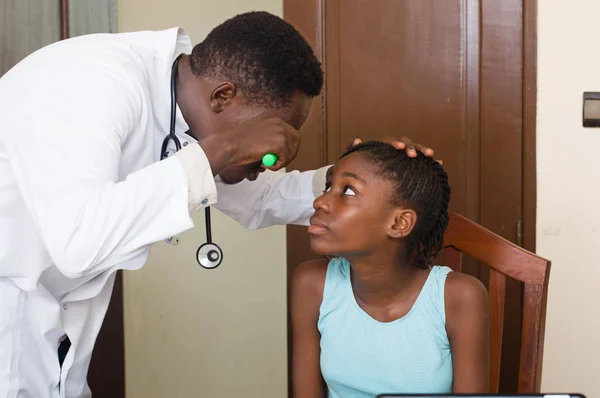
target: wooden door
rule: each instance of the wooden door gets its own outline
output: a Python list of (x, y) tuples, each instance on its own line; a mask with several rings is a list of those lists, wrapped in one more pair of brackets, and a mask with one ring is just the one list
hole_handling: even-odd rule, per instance
[[(303, 130), (303, 147), (291, 168), (306, 170), (334, 163), (356, 136), (366, 140), (383, 136), (408, 137), (433, 147), (448, 172), (452, 189), (451, 208), (510, 240), (522, 244), (524, 226), (528, 229), (527, 239), (533, 236), (535, 204), (523, 195), (524, 190), (535, 192), (535, 188), (523, 184), (534, 180), (531, 108), (532, 95), (527, 89), (533, 73), (524, 66), (524, 56), (531, 47), (529, 36), (535, 13), (531, 3), (524, 9), (523, 0), (482, 1), (472, 0), (284, 0), (284, 16), (308, 39), (324, 66), (326, 76), (324, 93), (315, 100), (311, 114)], [(512, 315), (505, 322), (501, 391), (516, 391), (520, 332), (521, 287), (518, 282), (507, 284), (507, 310)], [(289, 226), (288, 231), (288, 279), (298, 264), (315, 256), (309, 250), (306, 228)], [(474, 261), (463, 269), (486, 282), (487, 277)], [(523, 125), (529, 126), (528, 135), (524, 134)]]

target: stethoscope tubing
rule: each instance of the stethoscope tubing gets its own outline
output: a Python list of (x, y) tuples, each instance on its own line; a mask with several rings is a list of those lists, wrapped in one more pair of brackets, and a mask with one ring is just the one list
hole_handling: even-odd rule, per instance
[[(212, 269), (216, 268), (222, 263), (223, 255), (222, 249), (216, 244), (212, 242), (211, 213), (209, 205), (205, 209), (205, 222), (207, 242), (199, 246), (196, 253), (196, 259), (199, 265), (206, 269)], [(180, 141), (175, 133), (176, 111), (176, 87), (177, 65), (182, 55), (179, 55), (173, 63), (171, 71), (171, 79), (170, 83), (171, 99), (170, 128), (169, 133), (163, 141), (161, 148), (161, 160), (169, 156), (168, 151), (168, 144), (170, 139), (174, 142), (176, 151), (181, 150), (182, 146)], [(171, 238), (166, 241), (171, 241)]]

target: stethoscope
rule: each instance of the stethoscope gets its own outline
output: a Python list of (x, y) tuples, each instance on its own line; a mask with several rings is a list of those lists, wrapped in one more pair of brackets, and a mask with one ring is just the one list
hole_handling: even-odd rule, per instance
[[(212, 242), (211, 223), (211, 215), (210, 206), (205, 207), (206, 243), (199, 246), (196, 253), (196, 258), (199, 265), (206, 269), (212, 269), (216, 268), (222, 263), (223, 257), (223, 251), (218, 245)], [(170, 140), (174, 142), (176, 151), (181, 150), (181, 142), (175, 134), (176, 110), (176, 85), (177, 67), (179, 60), (183, 54), (181, 54), (175, 60), (172, 66), (170, 87), (171, 97), (170, 131), (163, 141), (161, 149), (161, 161), (170, 155), (167, 147)], [(166, 243), (177, 244), (179, 240), (175, 237), (168, 238)]]

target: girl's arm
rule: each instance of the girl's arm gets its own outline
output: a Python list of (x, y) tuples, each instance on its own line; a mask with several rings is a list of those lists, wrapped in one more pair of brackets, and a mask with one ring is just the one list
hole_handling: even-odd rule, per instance
[(324, 260), (314, 260), (300, 265), (294, 273), (292, 281), (291, 304), (292, 332), (293, 345), (292, 354), (292, 372), (293, 398), (318, 398), (326, 396), (326, 388), (321, 374), (320, 363), (320, 334), (317, 327), (320, 306), (323, 298), (323, 292), (328, 261)]
[(468, 275), (452, 271), (447, 278), (445, 289), (446, 326), (451, 348), (453, 363), (453, 393), (489, 393), (489, 311), (487, 291), (480, 281)]

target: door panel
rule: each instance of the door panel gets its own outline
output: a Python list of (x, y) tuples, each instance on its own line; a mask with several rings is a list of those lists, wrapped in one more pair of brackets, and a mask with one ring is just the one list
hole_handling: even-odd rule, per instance
[[(505, 0), (493, 2), (486, 2), (482, 10), (481, 55), (481, 113), (480, 135), (481, 139), (480, 188), (481, 208), (479, 222), (489, 229), (514, 242), (521, 244), (520, 220), (522, 220), (522, 177), (523, 109), (522, 90), (523, 82), (522, 67), (523, 61), (522, 0)], [(521, 331), (522, 303), (522, 283), (507, 277), (505, 312), (511, 315), (504, 318), (504, 327), (500, 390), (508, 392), (516, 391), (517, 385)], [(483, 275), (483, 280), (487, 280), (487, 275)]]
[[(339, 1), (328, 1), (326, 10), (327, 104), (327, 133), (328, 163), (334, 163), (354, 138), (373, 139), (382, 136), (415, 136), (422, 142), (435, 142), (439, 155), (454, 180), (461, 172), (463, 117), (465, 106), (463, 43), (461, 35), (461, 14), (460, 1), (413, 0), (407, 1), (386, 0), (375, 2), (363, 0), (344, 0), (344, 6), (340, 7)], [(464, 209), (463, 194), (459, 189), (452, 199), (452, 206), (457, 209)], [(440, 4), (439, 13), (430, 13), (434, 3)]]
[[(324, 92), (314, 103), (311, 115), (302, 130), (303, 148), (292, 165), (292, 169), (307, 170), (334, 163), (356, 136), (366, 140), (384, 136), (407, 136), (435, 148), (436, 158), (443, 159), (452, 187), (451, 211), (459, 212), (512, 241), (519, 241), (518, 224), (522, 220), (523, 64), (523, 0), (493, 2), (478, 0), (380, 0), (376, 2), (365, 0), (284, 0), (284, 16), (309, 40), (323, 64), (326, 75)], [(512, 316), (505, 317), (505, 329), (501, 391), (515, 391), (519, 356), (521, 285), (514, 283), (507, 286), (507, 309)], [(289, 226), (288, 231), (288, 279), (298, 264), (315, 256), (310, 253), (306, 228)], [(464, 271), (487, 282), (487, 274), (473, 261), (464, 266)]]

